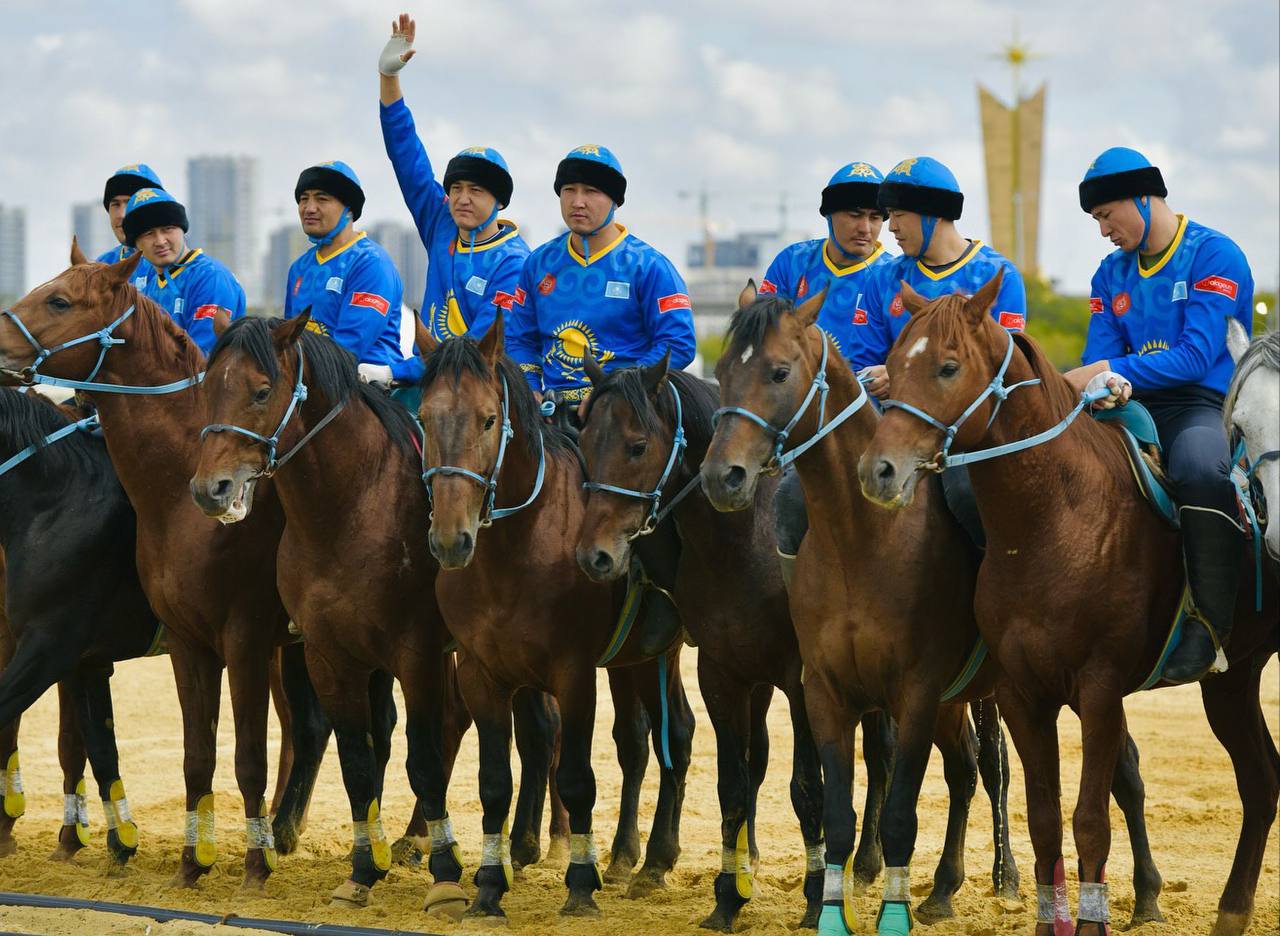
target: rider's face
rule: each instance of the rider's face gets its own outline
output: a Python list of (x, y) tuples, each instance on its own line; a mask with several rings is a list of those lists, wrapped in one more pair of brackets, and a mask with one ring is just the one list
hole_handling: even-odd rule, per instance
[(468, 232), (482, 226), (490, 217), (497, 203), (495, 196), (483, 187), (472, 182), (458, 179), (451, 184), (448, 194), (448, 205), (451, 216), (460, 230)]
[(842, 210), (833, 212), (830, 216), (832, 230), (839, 245), (848, 254), (864, 259), (873, 252), (883, 224), (883, 216), (876, 209)]
[(184, 233), (181, 227), (169, 225), (149, 229), (136, 238), (136, 247), (153, 266), (161, 268), (178, 261), (186, 252)]
[(338, 199), (326, 192), (314, 188), (303, 191), (298, 201), (298, 209), (301, 226), (307, 235), (313, 237), (322, 237), (328, 234), (338, 223), (346, 206)]
[(1132, 198), (1125, 198), (1097, 205), (1090, 214), (1098, 222), (1101, 235), (1110, 240), (1112, 244), (1123, 251), (1129, 252), (1138, 248), (1142, 240), (1144, 232), (1144, 222)]
[(563, 220), (571, 232), (581, 235), (587, 235), (603, 225), (614, 205), (610, 197), (602, 191), (584, 183), (569, 183), (562, 187), (560, 193), (560, 203)]
[(123, 228), (123, 219), (130, 196), (118, 195), (109, 200), (107, 211), (112, 229), (119, 243), (125, 243), (126, 237)]
[(902, 253), (908, 256), (918, 256), (923, 242), (921, 215), (917, 213), (898, 209), (889, 209), (889, 229), (894, 236)]

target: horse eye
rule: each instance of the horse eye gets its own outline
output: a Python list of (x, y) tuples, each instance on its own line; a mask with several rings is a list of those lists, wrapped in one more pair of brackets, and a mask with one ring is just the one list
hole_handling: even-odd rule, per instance
[(484, 425), (484, 429), (487, 431), (492, 429), (496, 422), (496, 415), (490, 415), (485, 421)]
[(629, 448), (629, 453), (631, 457), (636, 458), (643, 456), (647, 449), (647, 440), (642, 440), (631, 444)]
[(947, 361), (939, 369), (939, 376), (946, 378), (953, 377), (960, 369), (959, 364), (953, 361)]
[(267, 402), (271, 393), (271, 386), (260, 388), (254, 395), (253, 402), (260, 404)]
[(52, 296), (47, 301), (47, 305), (51, 308), (58, 311), (64, 311), (71, 308), (71, 303), (65, 298), (61, 296)]
[(790, 370), (788, 367), (779, 367), (773, 371), (771, 378), (774, 383), (784, 383), (788, 378)]

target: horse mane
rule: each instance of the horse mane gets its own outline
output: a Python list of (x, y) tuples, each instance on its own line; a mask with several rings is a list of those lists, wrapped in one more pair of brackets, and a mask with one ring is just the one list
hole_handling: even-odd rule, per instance
[(1232, 429), (1233, 411), (1240, 391), (1250, 376), (1257, 370), (1265, 370), (1280, 371), (1280, 331), (1271, 330), (1253, 341), (1238, 363), (1230, 382), (1224, 402), (1223, 411), (1223, 420), (1230, 436)]
[[(359, 380), (354, 356), (327, 336), (304, 329), (299, 338), (299, 346), (306, 359), (308, 389), (323, 396), (335, 405), (349, 401), (353, 396), (371, 410), (395, 444), (407, 454), (417, 454), (410, 438), (419, 432), (409, 413), (386, 393)], [(209, 370), (223, 353), (237, 351), (247, 355), (274, 384), (280, 375), (280, 367), (272, 337), (272, 329), (285, 321), (278, 318), (245, 317), (231, 324), (216, 341), (208, 360)]]
[[(563, 431), (544, 422), (539, 409), (539, 405), (525, 377), (513, 359), (503, 353), (498, 360), (498, 371), (505, 379), (513, 424), (524, 429), (524, 443), (530, 456), (536, 458), (539, 450), (537, 438), (540, 432), (543, 447), (548, 453), (565, 454), (573, 451), (573, 444)], [(491, 365), (475, 340), (465, 337), (450, 337), (424, 359), (424, 373), (421, 385), (424, 389), (443, 376), (452, 380), (455, 389), (465, 372), (486, 381), (491, 375)]]
[(744, 347), (758, 348), (769, 329), (777, 323), (782, 315), (792, 311), (795, 306), (790, 299), (773, 294), (758, 294), (748, 307), (736, 309), (732, 314), (726, 335), (726, 343), (725, 354), (743, 350)]
[[(646, 432), (657, 434), (664, 424), (675, 424), (675, 404), (670, 393), (664, 390), (657, 395), (656, 408), (644, 385), (642, 367), (630, 367), (611, 371), (602, 384), (595, 388), (588, 403), (587, 420), (598, 400), (611, 395), (620, 397), (632, 410)], [(718, 390), (714, 384), (683, 371), (669, 371), (667, 376), (681, 396), (684, 428), (690, 451), (704, 451), (709, 445), (713, 430), (712, 416), (719, 403)]]
[(100, 475), (109, 464), (103, 443), (84, 432), (75, 432), (52, 445), (44, 446), (44, 438), (74, 421), (61, 408), (35, 392), (23, 393), (11, 388), (0, 388), (0, 460), (7, 459), (30, 445), (35, 445), (42, 450), (27, 464), (39, 464), (48, 478), (68, 477), (90, 471)]
[[(152, 360), (162, 361), (167, 357), (185, 374), (194, 375), (203, 369), (203, 359), (199, 347), (159, 304), (142, 294), (130, 283), (124, 291), (129, 303), (137, 306), (137, 311), (130, 319), (135, 323), (130, 342), (145, 349)], [(115, 314), (125, 311), (121, 306)]]

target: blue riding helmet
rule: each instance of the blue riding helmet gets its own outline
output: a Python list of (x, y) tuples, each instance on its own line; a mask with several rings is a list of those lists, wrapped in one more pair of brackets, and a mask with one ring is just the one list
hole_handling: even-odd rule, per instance
[(953, 173), (939, 161), (928, 155), (904, 160), (895, 166), (880, 185), (877, 206), (886, 211), (893, 209), (909, 211), (920, 214), (923, 239), (918, 256), (923, 256), (930, 243), (938, 218), (956, 221), (962, 216), (963, 196)]
[(136, 247), (137, 237), (153, 228), (171, 225), (179, 227), (186, 233), (190, 228), (184, 206), (162, 188), (141, 188), (132, 195), (127, 205), (123, 219), (123, 227), (128, 247)]
[(1167, 197), (1167, 191), (1161, 172), (1136, 150), (1124, 147), (1113, 147), (1106, 150), (1091, 163), (1079, 185), (1079, 196), (1082, 209), (1090, 214), (1098, 205), (1127, 198), (1132, 198), (1143, 220), (1144, 227), (1139, 249), (1146, 248), (1150, 225), (1150, 204), (1142, 202), (1145, 196)]

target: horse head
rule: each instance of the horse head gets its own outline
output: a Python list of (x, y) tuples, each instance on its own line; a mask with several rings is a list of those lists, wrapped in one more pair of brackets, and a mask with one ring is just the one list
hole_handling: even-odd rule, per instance
[(256, 481), (271, 471), (275, 448), (262, 442), (283, 429), (301, 379), (298, 344), (310, 318), (307, 311), (275, 325), (261, 318), (246, 318), (228, 326), (225, 317), (214, 322), (219, 337), (207, 363), (207, 375), (201, 391), (206, 402), (209, 424), (202, 433), (198, 462), (189, 486), (194, 501), (206, 516), (228, 524), (242, 520), (250, 513)]
[(71, 250), (71, 266), (59, 275), (38, 286), (0, 314), (0, 370), (7, 382), (22, 381), (31, 371), (23, 371), (39, 364), (48, 375), (77, 379), (85, 377), (95, 366), (105, 346), (96, 341), (84, 341), (52, 354), (46, 352), (108, 327), (137, 298), (130, 279), (140, 260), (140, 253), (112, 265), (89, 262), (73, 238)]
[(752, 281), (739, 296), (739, 306), (730, 323), (725, 351), (716, 367), (723, 406), (701, 471), (704, 491), (715, 508), (722, 511), (744, 510), (753, 503), (759, 475), (774, 464), (780, 433), (798, 415), (802, 416), (793, 428), (798, 436), (817, 431), (818, 407), (800, 414), (823, 360), (824, 336), (814, 325), (826, 296), (825, 289), (797, 306), (775, 296), (758, 294)]
[(655, 507), (679, 457), (677, 438), (677, 415), (671, 389), (668, 354), (651, 366), (618, 370), (607, 376), (588, 354), (585, 370), (594, 387), (579, 441), (592, 486), (576, 551), (578, 564), (591, 579), (602, 582), (613, 580), (628, 571), (632, 540), (650, 530)]
[[(888, 403), (872, 442), (859, 459), (858, 472), (863, 494), (874, 503), (892, 510), (911, 504), (922, 470), (936, 464), (947, 436), (940, 426), (957, 426), (953, 440), (957, 450), (975, 446), (981, 441), (996, 400), (990, 395), (961, 421), (966, 409), (982, 395), (1000, 369), (1010, 338), (989, 314), (1003, 281), (1002, 271), (970, 297), (957, 294), (926, 300), (903, 281), (902, 300), (911, 317), (890, 351), (886, 364), (893, 401)], [(901, 405), (933, 417), (928, 422)]]
[(1258, 337), (1250, 344), (1244, 328), (1233, 318), (1228, 323), (1228, 347), (1237, 367), (1229, 388), (1224, 407), (1224, 417), (1230, 437), (1244, 442), (1251, 473), (1262, 491), (1262, 500), (1266, 507), (1265, 543), (1271, 556), (1280, 561), (1280, 467), (1280, 332), (1273, 330)]

